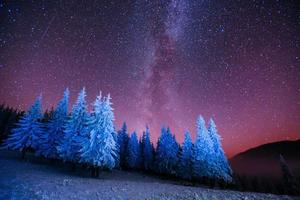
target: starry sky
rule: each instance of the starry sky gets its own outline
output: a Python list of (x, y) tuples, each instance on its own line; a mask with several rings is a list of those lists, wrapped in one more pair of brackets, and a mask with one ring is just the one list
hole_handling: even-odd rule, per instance
[(221, 1), (213, 0), (121, 0), (117, 1), (77, 0), (46, 0), (6, 1), (0, 0), (0, 101), (25, 111), (39, 94), (43, 93), (43, 110), (48, 109), (55, 105), (62, 95), (65, 88), (69, 86), (72, 104), (80, 90), (85, 85), (88, 97), (89, 106), (101, 89), (104, 94), (111, 93), (118, 130), (124, 120), (128, 123), (129, 131), (137, 130), (139, 134), (148, 123), (154, 141), (158, 138), (161, 125), (168, 125), (181, 143), (185, 130), (190, 130), (194, 136), (197, 115), (202, 114), (206, 120), (213, 116), (223, 140), (223, 146), (228, 156), (261, 144), (279, 140), (300, 138), (300, 38), (299, 33), (300, 22), (299, 7), (296, 0), (281, 1), (277, 0), (242, 1), (232, 0)]

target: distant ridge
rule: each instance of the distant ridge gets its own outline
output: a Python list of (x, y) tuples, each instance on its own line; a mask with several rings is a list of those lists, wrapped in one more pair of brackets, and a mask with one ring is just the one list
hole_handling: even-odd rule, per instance
[(250, 176), (255, 176), (259, 177), (279, 179), (281, 176), (281, 172), (279, 164), (279, 154), (282, 154), (286, 160), (293, 174), (300, 180), (300, 139), (293, 141), (282, 141), (264, 144), (250, 149), (240, 153), (230, 159), (231, 166), (236, 174)]

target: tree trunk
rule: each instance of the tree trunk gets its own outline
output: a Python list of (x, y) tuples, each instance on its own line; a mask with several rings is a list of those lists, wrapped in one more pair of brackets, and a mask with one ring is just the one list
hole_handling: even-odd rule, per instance
[(96, 167), (96, 177), (99, 177), (99, 167)]
[(54, 158), (50, 158), (50, 164), (53, 165), (55, 164), (55, 159)]
[(22, 150), (22, 160), (26, 159), (25, 158), (26, 153), (26, 149), (24, 147)]
[(75, 167), (75, 163), (72, 163), (72, 172), (75, 172), (76, 168)]
[(91, 177), (94, 177), (95, 175), (95, 167), (91, 167)]

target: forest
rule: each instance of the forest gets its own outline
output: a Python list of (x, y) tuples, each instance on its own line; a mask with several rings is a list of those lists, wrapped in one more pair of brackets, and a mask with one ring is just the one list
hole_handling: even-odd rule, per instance
[(100, 171), (116, 169), (123, 170), (140, 171), (150, 174), (156, 174), (162, 177), (173, 178), (193, 184), (200, 183), (212, 187), (216, 186), (235, 189), (277, 193), (287, 193), (291, 194), (295, 191), (285, 191), (284, 188), (290, 187), (288, 167), (283, 157), (279, 158), (286, 179), (287, 187), (281, 186), (271, 187), (267, 184), (258, 184), (258, 179), (251, 179), (234, 174), (222, 148), (221, 139), (213, 119), (209, 119), (207, 127), (204, 119), (200, 114), (196, 122), (196, 140), (192, 141), (191, 133), (187, 131), (182, 144), (179, 143), (169, 127), (162, 127), (160, 137), (155, 145), (151, 139), (150, 134), (150, 129), (147, 125), (140, 138), (136, 132), (129, 134), (125, 122), (120, 130), (116, 131), (114, 123), (114, 114), (110, 95), (104, 96), (100, 93), (94, 101), (92, 111), (89, 113), (86, 98), (86, 92), (84, 87), (78, 95), (77, 99), (70, 112), (68, 111), (69, 101), (69, 89), (65, 90), (63, 96), (55, 108), (49, 111), (42, 113), (42, 96), (38, 96), (27, 112), (20, 112), (4, 105), (0, 106), (1, 120), (1, 133), (2, 149), (19, 150), (24, 160), (27, 152), (41, 158), (70, 164), (73, 171), (80, 167), (90, 171), (91, 177), (99, 177)]

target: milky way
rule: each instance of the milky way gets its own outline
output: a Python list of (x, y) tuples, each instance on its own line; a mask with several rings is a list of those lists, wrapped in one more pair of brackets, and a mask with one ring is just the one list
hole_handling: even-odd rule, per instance
[(72, 104), (82, 86), (86, 87), (89, 104), (100, 91), (111, 94), (116, 116), (116, 127), (119, 128), (123, 121), (127, 122), (130, 131), (137, 130), (139, 135), (148, 123), (154, 142), (159, 135), (161, 125), (168, 125), (175, 134), (177, 139), (181, 142), (185, 130), (190, 130), (194, 134), (197, 115), (202, 114), (206, 120), (213, 116), (223, 139), (223, 145), (227, 154), (231, 156), (238, 152), (263, 143), (286, 139), (295, 139), (300, 137), (300, 92), (299, 35), (300, 19), (297, 13), (300, 8), (295, 1), (207, 1), (203, 0), (131, 1), (77, 1), (73, 0), (63, 1), (0, 1), (0, 102), (26, 110), (38, 94), (43, 93), (43, 109), (49, 109), (56, 104), (66, 87), (70, 88)]
[[(176, 112), (180, 106), (177, 95), (176, 88), (174, 85), (176, 79), (175, 72), (179, 56), (176, 47), (176, 42), (183, 36), (185, 21), (186, 19), (185, 12), (188, 12), (184, 1), (172, 1), (165, 5), (166, 15), (163, 16), (154, 12), (151, 17), (157, 19), (150, 22), (156, 24), (149, 27), (150, 37), (147, 44), (154, 47), (154, 49), (150, 49), (147, 53), (149, 58), (144, 69), (144, 75), (141, 80), (141, 88), (137, 91), (140, 95), (140, 99), (147, 99), (141, 101), (141, 106), (142, 110), (141, 116), (146, 116), (142, 121), (152, 124), (153, 129), (159, 129), (160, 126), (170, 124), (176, 124), (176, 119), (174, 119)], [(159, 8), (164, 9), (163, 5)], [(159, 118), (155, 117), (159, 114)]]

